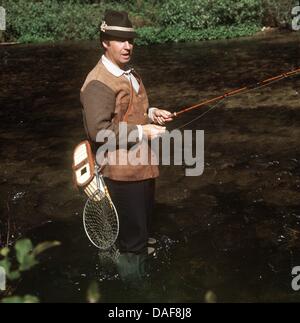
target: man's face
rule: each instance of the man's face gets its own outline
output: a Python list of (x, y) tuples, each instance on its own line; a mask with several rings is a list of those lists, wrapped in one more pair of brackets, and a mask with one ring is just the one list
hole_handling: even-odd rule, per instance
[(119, 38), (119, 39), (110, 40), (106, 40), (102, 42), (103, 46), (104, 47), (106, 51), (105, 55), (115, 64), (122, 68), (130, 61), (132, 55), (133, 49), (133, 39), (123, 39)]

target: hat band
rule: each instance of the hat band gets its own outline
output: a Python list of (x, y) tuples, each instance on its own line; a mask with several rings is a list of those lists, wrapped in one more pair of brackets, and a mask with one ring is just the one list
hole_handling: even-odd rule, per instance
[(102, 32), (106, 32), (107, 30), (114, 31), (119, 31), (130, 32), (134, 32), (134, 28), (123, 27), (115, 26), (108, 26), (105, 21), (103, 21), (100, 28)]

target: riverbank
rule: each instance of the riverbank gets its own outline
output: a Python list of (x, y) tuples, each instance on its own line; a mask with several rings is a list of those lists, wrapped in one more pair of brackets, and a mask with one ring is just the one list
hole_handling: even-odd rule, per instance
[(241, 0), (237, 1), (227, 0), (217, 0), (213, 2), (207, 0), (201, 1), (201, 7), (198, 1), (192, 0), (183, 1), (177, 0), (167, 0), (162, 3), (154, 0), (141, 1), (135, 0), (120, 2), (113, 1), (89, 2), (74, 0), (67, 1), (47, 0), (40, 1), (10, 0), (4, 0), (1, 5), (6, 9), (7, 28), (0, 36), (0, 42), (36, 43), (41, 42), (54, 42), (68, 40), (95, 40), (99, 38), (99, 23), (106, 9), (124, 10), (128, 12), (139, 35), (136, 41), (137, 45), (158, 44), (173, 42), (189, 42), (216, 39), (228, 39), (245, 36), (251, 36), (265, 26), (276, 27), (288, 27), (291, 23), (290, 15), (292, 3), (284, 6), (273, 0)]

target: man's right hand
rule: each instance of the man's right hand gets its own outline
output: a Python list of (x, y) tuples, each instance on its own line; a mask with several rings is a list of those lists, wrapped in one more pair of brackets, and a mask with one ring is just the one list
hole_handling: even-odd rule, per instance
[(155, 138), (160, 136), (165, 133), (166, 129), (166, 127), (164, 127), (156, 125), (150, 124), (146, 124), (148, 125), (142, 125), (143, 131), (143, 135), (144, 135), (149, 139), (151, 140)]

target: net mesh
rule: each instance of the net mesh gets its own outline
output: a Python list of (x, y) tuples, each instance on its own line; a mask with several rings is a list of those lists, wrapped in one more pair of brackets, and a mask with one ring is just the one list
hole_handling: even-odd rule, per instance
[(118, 217), (117, 213), (108, 195), (101, 191), (97, 190), (87, 201), (84, 208), (83, 217), (84, 227), (88, 237), (93, 244), (97, 247), (102, 250), (106, 250), (113, 246), (117, 238), (119, 230), (119, 226)]

